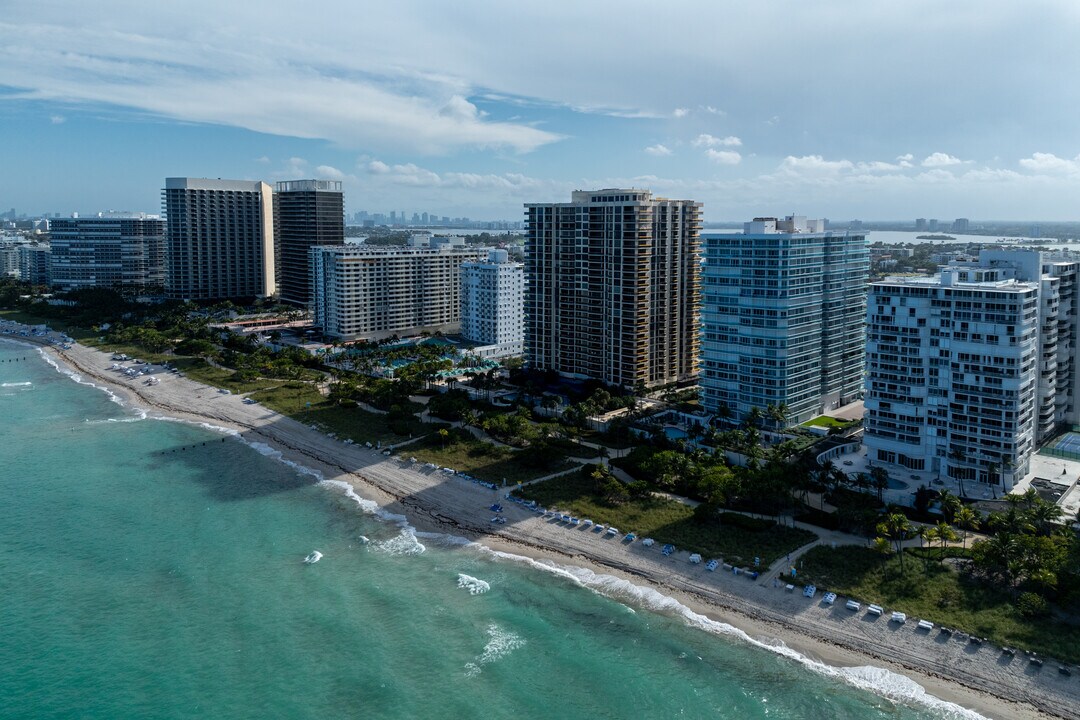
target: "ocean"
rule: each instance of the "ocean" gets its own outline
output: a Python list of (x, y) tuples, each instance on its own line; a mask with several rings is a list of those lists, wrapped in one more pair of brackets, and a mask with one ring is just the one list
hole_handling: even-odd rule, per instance
[[(830, 669), (786, 651), (763, 648), (727, 626), (707, 620), (655, 592), (584, 570), (556, 570), (447, 537), (421, 535), (345, 490), (220, 431), (191, 424), (151, 419), (51, 366), (36, 349), (0, 341), (0, 710), (5, 720), (64, 718), (529, 718), (571, 714), (602, 718), (809, 718), (910, 720), (978, 716), (927, 696), (908, 679), (876, 668)], [(316, 549), (324, 555), (316, 564), (302, 561)]]

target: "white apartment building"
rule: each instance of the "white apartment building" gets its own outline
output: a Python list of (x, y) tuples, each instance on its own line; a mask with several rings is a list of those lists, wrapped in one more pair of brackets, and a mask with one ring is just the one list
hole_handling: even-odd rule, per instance
[(1029, 473), (1030, 456), (1064, 424), (1077, 423), (1077, 378), (1075, 356), (1080, 314), (1079, 264), (1035, 251), (983, 251), (977, 261), (947, 266), (934, 278), (889, 279), (871, 285), (867, 314), (868, 327), (865, 441), (869, 459), (951, 479), (989, 483), (1007, 489)]
[(436, 249), (411, 247), (370, 247), (362, 245), (312, 247), (311, 254), (314, 323), (328, 336), (347, 341), (362, 339), (373, 340), (430, 332), (457, 333), (461, 324), (461, 267), (463, 263), (486, 259), (488, 248), (446, 247)]
[(47, 244), (34, 244), (18, 245), (19, 278), (23, 281), (35, 285), (49, 285), (51, 273), (51, 247)]
[(464, 338), (481, 345), (470, 352), (485, 358), (520, 356), (524, 351), (524, 267), (522, 263), (510, 261), (507, 250), (496, 249), (489, 252), (486, 260), (463, 263), (461, 267), (461, 333)]
[(742, 234), (704, 234), (705, 251), (702, 362), (702, 405), (710, 412), (738, 423), (754, 408), (763, 410), (768, 406), (787, 406), (789, 424), (801, 423), (860, 398), (863, 388), (866, 286), (869, 264), (864, 232), (825, 231), (825, 221), (790, 215), (785, 219), (759, 218), (745, 224)]

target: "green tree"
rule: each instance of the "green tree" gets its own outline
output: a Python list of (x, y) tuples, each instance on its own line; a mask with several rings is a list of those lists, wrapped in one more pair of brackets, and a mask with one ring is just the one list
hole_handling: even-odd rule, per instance
[(901, 574), (904, 574), (904, 563), (903, 542), (912, 536), (912, 526), (907, 517), (901, 513), (893, 513), (888, 515), (877, 527), (878, 534), (892, 542), (899, 557)]
[(978, 526), (979, 520), (979, 514), (970, 507), (964, 506), (956, 514), (954, 518), (955, 523), (963, 532), (963, 545), (966, 550), (966, 542), (968, 538), (969, 531), (973, 530)]

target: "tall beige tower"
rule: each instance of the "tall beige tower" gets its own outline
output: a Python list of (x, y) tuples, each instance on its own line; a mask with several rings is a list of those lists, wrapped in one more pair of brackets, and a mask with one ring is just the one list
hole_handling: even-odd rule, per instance
[(628, 389), (694, 382), (698, 373), (700, 282), (699, 242), (701, 203), (685, 200), (669, 200), (640, 189), (609, 189), (574, 192), (570, 203), (526, 204), (526, 357), (532, 368), (556, 371), (568, 377), (595, 379)]
[(162, 194), (166, 223), (166, 288), (169, 298), (192, 300), (244, 299), (270, 296), (276, 294), (273, 204), (273, 193), (270, 185), (264, 182), (193, 178), (168, 178)]

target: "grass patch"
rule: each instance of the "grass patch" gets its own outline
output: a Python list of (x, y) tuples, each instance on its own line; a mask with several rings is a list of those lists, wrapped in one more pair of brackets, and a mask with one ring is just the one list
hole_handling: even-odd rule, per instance
[(850, 426), (854, 422), (841, 420), (827, 416), (819, 416), (801, 424), (801, 426), (806, 427), (844, 428)]
[(524, 482), (574, 467), (563, 455), (552, 457), (542, 468), (529, 453), (487, 443), (474, 438), (464, 439), (456, 437), (445, 443), (435, 433), (420, 441), (403, 447), (400, 453), (417, 458), (420, 462), (430, 462), (464, 472), (480, 479), (499, 484), (505, 479), (508, 485)]
[(555, 507), (573, 515), (616, 526), (623, 532), (633, 531), (641, 537), (649, 536), (661, 543), (670, 543), (681, 549), (711, 557), (722, 558), (734, 564), (752, 564), (754, 557), (760, 557), (762, 569), (817, 537), (814, 533), (804, 530), (778, 526), (770, 521), (758, 521), (733, 513), (722, 513), (719, 523), (704, 524), (695, 519), (693, 508), (674, 500), (653, 496), (613, 505), (595, 493), (595, 483), (587, 473), (574, 473), (524, 488), (517, 494), (548, 507)]
[[(992, 587), (938, 562), (936, 549), (905, 553), (904, 575), (900, 575), (900, 559), (892, 556), (884, 567), (880, 557), (871, 548), (847, 546), (834, 549), (819, 545), (801, 558), (800, 582), (816, 584), (820, 587), (907, 613), (911, 617), (924, 619), (988, 638), (997, 644), (1031, 650), (1070, 663), (1080, 663), (1080, 625), (1052, 618), (1029, 619), (1019, 612), (1010, 593)], [(930, 555), (933, 559), (924, 562), (918, 555)], [(955, 549), (948, 554), (963, 554)]]
[(95, 337), (99, 335), (86, 328), (78, 327), (56, 318), (47, 318), (35, 315), (19, 310), (0, 309), (0, 319), (30, 325), (47, 325), (53, 330), (68, 334), (74, 339), (81, 341), (89, 337)]
[(285, 382), (272, 387), (251, 392), (250, 397), (272, 410), (288, 416), (306, 425), (313, 425), (324, 432), (333, 433), (342, 439), (351, 439), (356, 443), (373, 442), (399, 442), (413, 435), (422, 435), (432, 432), (442, 425), (421, 422), (417, 419), (403, 421), (400, 428), (407, 431), (403, 434), (398, 434), (393, 431), (386, 415), (375, 413), (356, 407), (348, 407), (329, 401), (318, 392), (314, 385), (297, 382)]

